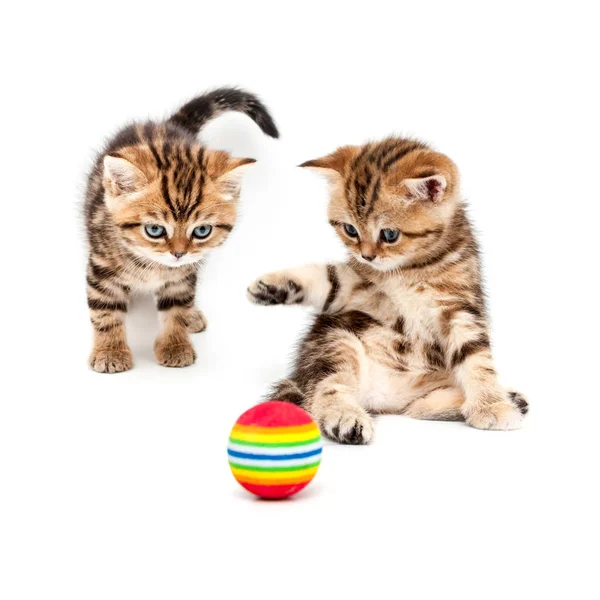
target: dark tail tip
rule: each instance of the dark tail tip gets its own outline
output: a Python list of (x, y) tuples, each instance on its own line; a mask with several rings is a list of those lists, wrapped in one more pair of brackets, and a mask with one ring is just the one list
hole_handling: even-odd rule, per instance
[(267, 135), (274, 138), (279, 138), (279, 132), (273, 118), (267, 108), (256, 95), (241, 89), (223, 87), (208, 92), (192, 100), (186, 104), (175, 114), (168, 121), (197, 134), (204, 125), (214, 118), (227, 111), (235, 111), (243, 113), (250, 117), (261, 129)]

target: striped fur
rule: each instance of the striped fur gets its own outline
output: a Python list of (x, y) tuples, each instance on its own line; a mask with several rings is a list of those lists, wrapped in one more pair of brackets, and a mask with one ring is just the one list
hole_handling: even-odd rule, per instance
[[(270, 397), (296, 403), (310, 411), (326, 435), (342, 443), (368, 443), (374, 434), (370, 413), (399, 413), (422, 419), (466, 420), (472, 426), (484, 429), (511, 429), (519, 426), (528, 404), (520, 394), (507, 391), (499, 385), (491, 355), (477, 244), (460, 196), (459, 173), (450, 159), (415, 140), (391, 138), (361, 147), (343, 147), (330, 155), (301, 165), (319, 171), (330, 179), (332, 194), (329, 210), (330, 222), (348, 248), (349, 258), (345, 264), (306, 266), (265, 275), (248, 287), (250, 300), (259, 304), (301, 304), (313, 307), (320, 312), (300, 345), (293, 374), (275, 387)], [(388, 243), (381, 230), (399, 231), (398, 239)]]
[[(278, 137), (277, 129), (267, 110), (254, 95), (235, 89), (219, 89), (192, 100), (164, 123), (147, 122), (129, 125), (113, 137), (99, 156), (89, 177), (85, 200), (85, 218), (90, 251), (87, 272), (88, 305), (94, 332), (94, 346), (90, 358), (90, 366), (98, 372), (113, 373), (132, 368), (132, 356), (126, 340), (124, 320), (130, 294), (137, 290), (154, 291), (162, 327), (155, 344), (155, 353), (159, 364), (172, 367), (192, 365), (196, 357), (188, 333), (202, 331), (206, 325), (204, 317), (194, 306), (198, 269), (207, 252), (225, 241), (235, 224), (241, 177), (244, 167), (255, 160), (247, 158), (233, 158), (225, 152), (208, 150), (198, 142), (196, 135), (203, 125), (226, 110), (241, 111), (253, 118), (267, 135)], [(144, 228), (151, 225), (160, 226), (165, 232), (161, 237), (152, 238)], [(198, 226), (210, 226), (209, 235), (201, 238), (193, 233)]]

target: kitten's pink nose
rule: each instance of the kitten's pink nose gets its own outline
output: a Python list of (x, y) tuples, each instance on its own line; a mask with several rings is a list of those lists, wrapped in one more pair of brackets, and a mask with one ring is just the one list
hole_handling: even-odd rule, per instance
[(186, 252), (181, 252), (177, 251), (177, 252), (172, 251), (171, 253), (178, 259), (182, 257), (185, 253)]
[(361, 254), (362, 258), (370, 262), (373, 261), (376, 256), (374, 255), (369, 255)]

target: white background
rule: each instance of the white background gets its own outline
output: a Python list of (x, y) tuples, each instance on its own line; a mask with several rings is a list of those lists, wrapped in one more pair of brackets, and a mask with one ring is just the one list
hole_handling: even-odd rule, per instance
[[(1, 167), (2, 171), (2, 398), (0, 402), (0, 597), (4, 600), (28, 599), (349, 598), (598, 598), (598, 295), (599, 158), (598, 33), (592, 2), (505, 2), (349, 2), (39, 3), (6, 5), (2, 17)], [(293, 166), (345, 144), (380, 138), (391, 133), (414, 134), (430, 142), (458, 162), (483, 248), (496, 360), (504, 381), (528, 394), (532, 410), (521, 432), (480, 432), (457, 423), (428, 423), (390, 416), (377, 419), (376, 441), (369, 448), (327, 445), (318, 478), (298, 498), (277, 504), (252, 499), (231, 478), (224, 452), (229, 430), (238, 415), (258, 401), (270, 383), (284, 375), (294, 344), (310, 316), (302, 309), (253, 307), (245, 301), (245, 287), (253, 278), (273, 268), (341, 258), (343, 253), (325, 218), (325, 183)], [(198, 92), (222, 84), (237, 84), (262, 95), (283, 133), (280, 141), (267, 140), (245, 116), (224, 117), (207, 128), (203, 138), (212, 146), (261, 159), (245, 180), (242, 217), (226, 245), (212, 256), (202, 278), (197, 303), (209, 318), (209, 331), (194, 337), (199, 361), (191, 368), (171, 371), (154, 364), (151, 345), (158, 325), (150, 299), (136, 298), (128, 326), (136, 367), (119, 376), (94, 374), (86, 367), (91, 339), (84, 285), (85, 245), (79, 208), (85, 173), (102, 140), (131, 118), (162, 117)]]

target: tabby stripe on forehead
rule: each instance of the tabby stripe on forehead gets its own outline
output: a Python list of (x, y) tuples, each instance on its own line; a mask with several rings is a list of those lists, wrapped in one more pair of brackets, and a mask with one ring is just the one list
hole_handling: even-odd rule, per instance
[(164, 168), (168, 169), (169, 167), (170, 169), (170, 160), (169, 155), (171, 151), (171, 145), (168, 141), (164, 140), (162, 146), (162, 151), (164, 162)]
[(186, 203), (190, 203), (194, 189), (194, 184), (196, 179), (195, 174), (196, 176), (195, 169), (191, 168), (189, 169), (187, 179), (183, 188), (183, 196)]
[(179, 165), (174, 174), (173, 181), (175, 188), (179, 189), (188, 170), (184, 168), (184, 164), (183, 158), (181, 155), (181, 151), (179, 151), (179, 155), (178, 160)]
[(200, 166), (200, 167), (204, 168), (205, 166), (204, 164), (205, 150), (203, 146), (200, 146), (197, 156), (197, 161)]
[(374, 209), (375, 203), (379, 196), (380, 186), (382, 181), (378, 178), (375, 182), (372, 188), (371, 196), (368, 208), (366, 213), (366, 217), (370, 215)]
[(376, 162), (377, 168), (381, 169), (385, 161), (390, 155), (393, 152), (397, 149), (397, 144), (390, 142), (389, 146), (384, 149), (379, 156)]
[(197, 184), (198, 188), (198, 192), (195, 200), (191, 203), (186, 211), (184, 218), (188, 219), (196, 208), (201, 204), (203, 197), (203, 189), (205, 177), (203, 172), (200, 169), (198, 176), (198, 180)]
[(147, 142), (150, 150), (153, 156), (159, 170), (163, 168), (163, 164), (161, 159), (155, 146), (151, 138), (149, 137)]
[(402, 148), (396, 152), (391, 156), (383, 163), (382, 168), (383, 172), (387, 172), (394, 164), (407, 155), (415, 150), (420, 149), (422, 146), (418, 143), (415, 142), (407, 145)]
[(327, 272), (328, 278), (331, 288), (327, 297), (325, 303), (323, 307), (323, 311), (326, 312), (334, 301), (338, 293), (340, 286), (340, 284), (336, 269), (334, 265), (327, 265)]
[(367, 144), (356, 157), (353, 161), (351, 167), (353, 169), (355, 169), (358, 165), (364, 158), (371, 149), (371, 145)]
[(185, 152), (187, 160), (190, 165), (193, 165), (193, 159), (190, 146), (186, 144), (185, 148)]
[(364, 183), (358, 180), (358, 176), (355, 180), (355, 185), (354, 185), (356, 193), (357, 199), (361, 199), (363, 203), (366, 201), (366, 194), (368, 186), (368, 183)]
[(161, 190), (165, 201), (174, 217), (178, 214), (177, 213), (173, 204), (170, 197), (168, 187), (168, 181), (167, 176), (163, 173), (161, 180)]

